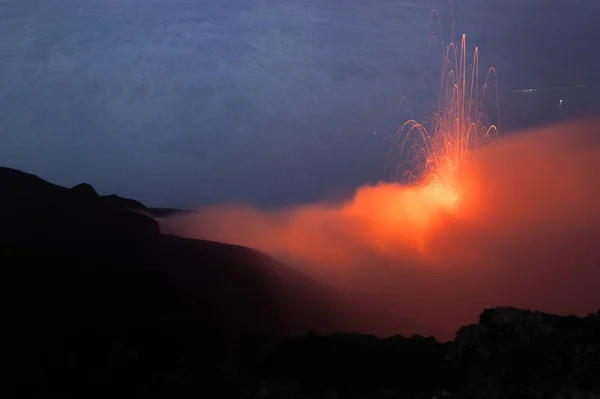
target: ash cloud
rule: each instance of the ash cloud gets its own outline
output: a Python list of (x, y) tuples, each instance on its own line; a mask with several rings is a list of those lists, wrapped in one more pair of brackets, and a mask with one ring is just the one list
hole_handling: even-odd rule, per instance
[(355, 330), (380, 335), (420, 333), (450, 340), (459, 326), (474, 321), (482, 308), (502, 305), (529, 308), (547, 312), (585, 314), (596, 310), (600, 303), (600, 163), (600, 120), (580, 120), (507, 135), (473, 154), (461, 178), (466, 190), (458, 213), (443, 198), (417, 187), (382, 184), (362, 187), (347, 201), (305, 205), (279, 210), (262, 210), (243, 205), (226, 205), (202, 209), (188, 216), (168, 218), (160, 221), (164, 232), (195, 238), (228, 242), (256, 248), (292, 267), (321, 281), (349, 292), (367, 308), (389, 316), (354, 321)]

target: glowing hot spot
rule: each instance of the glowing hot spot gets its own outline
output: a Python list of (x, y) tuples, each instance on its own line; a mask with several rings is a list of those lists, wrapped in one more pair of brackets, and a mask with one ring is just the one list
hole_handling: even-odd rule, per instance
[(363, 187), (358, 190), (353, 200), (345, 205), (342, 210), (342, 216), (360, 220), (364, 228), (365, 237), (369, 237), (371, 244), (379, 250), (395, 250), (400, 245), (408, 246), (421, 251), (425, 250), (427, 236), (432, 232), (442, 216), (456, 212), (456, 194), (440, 186), (432, 185), (405, 186), (393, 184), (381, 184), (374, 187)]

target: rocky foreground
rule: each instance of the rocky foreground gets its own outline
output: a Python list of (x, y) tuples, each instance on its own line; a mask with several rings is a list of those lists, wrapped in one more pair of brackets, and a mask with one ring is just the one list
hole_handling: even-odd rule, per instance
[(319, 398), (441, 398), (600, 398), (600, 311), (583, 318), (572, 316), (558, 316), (513, 308), (496, 308), (485, 310), (480, 316), (479, 324), (462, 327), (453, 341), (439, 344), (435, 339), (416, 336), (409, 338), (399, 336), (383, 339), (363, 335), (341, 334), (322, 336), (314, 334), (302, 338), (272, 339), (248, 339), (237, 347), (229, 369), (232, 380), (247, 397)]
[[(137, 202), (113, 196), (99, 196), (89, 184), (65, 189), (19, 171), (0, 167), (0, 259), (5, 295), (3, 358), (8, 374), (7, 397), (105, 397), (118, 395), (129, 397), (345, 398), (600, 398), (600, 311), (586, 317), (558, 316), (510, 308), (486, 309), (477, 324), (461, 328), (452, 342), (441, 343), (432, 338), (397, 336), (385, 339), (359, 334), (305, 334), (308, 326), (319, 326), (319, 331), (352, 331), (351, 325), (335, 318), (349, 309), (335, 291), (288, 269), (254, 250), (230, 245), (185, 239), (161, 234), (159, 224), (149, 215), (170, 213), (175, 210), (151, 210)], [(357, 304), (351, 304), (355, 313), (346, 313), (346, 318), (361, 317)]]

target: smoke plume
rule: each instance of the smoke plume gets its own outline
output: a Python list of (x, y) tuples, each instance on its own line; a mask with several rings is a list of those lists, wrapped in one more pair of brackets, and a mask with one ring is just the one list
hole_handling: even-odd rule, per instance
[(600, 306), (600, 144), (600, 122), (587, 119), (504, 136), (472, 154), (460, 177), (463, 192), (458, 202), (441, 191), (431, 187), (382, 184), (360, 187), (353, 197), (345, 202), (304, 205), (281, 210), (263, 210), (241, 205), (225, 205), (202, 209), (189, 216), (170, 218), (162, 221), (163, 230), (172, 234), (238, 244), (259, 249), (286, 264), (319, 280), (359, 296), (366, 306), (397, 316), (398, 322), (357, 322), (362, 331), (381, 335), (417, 333), (436, 336), (441, 339), (451, 338), (460, 325), (472, 322), (484, 307), (515, 306), (550, 312), (584, 314), (594, 311)]

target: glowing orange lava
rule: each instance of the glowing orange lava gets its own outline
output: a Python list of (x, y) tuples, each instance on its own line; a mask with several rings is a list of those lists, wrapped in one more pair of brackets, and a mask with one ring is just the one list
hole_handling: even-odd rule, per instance
[(358, 189), (354, 198), (341, 211), (343, 216), (361, 220), (364, 226), (363, 235), (377, 251), (392, 252), (396, 251), (399, 245), (407, 246), (422, 252), (426, 251), (426, 238), (441, 217), (455, 211), (456, 203), (453, 194), (437, 185), (426, 185), (409, 187), (392, 184), (381, 184), (374, 187), (362, 187)]

